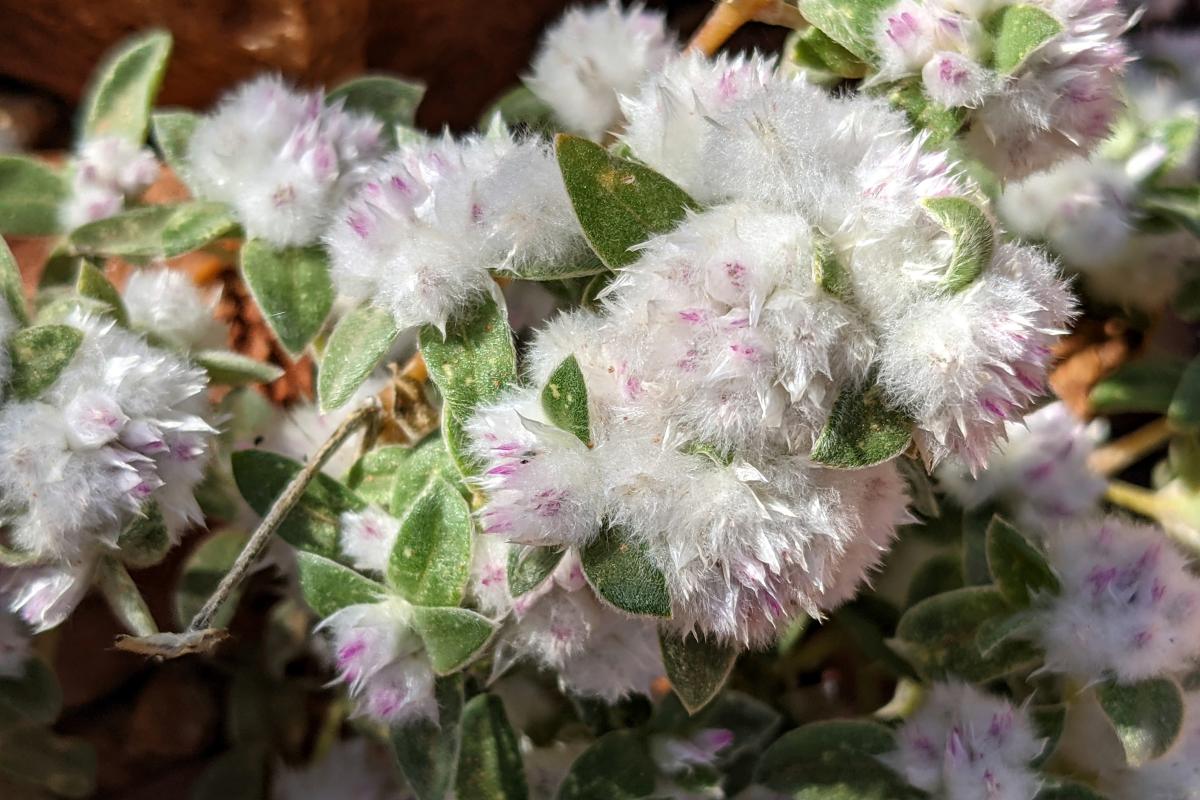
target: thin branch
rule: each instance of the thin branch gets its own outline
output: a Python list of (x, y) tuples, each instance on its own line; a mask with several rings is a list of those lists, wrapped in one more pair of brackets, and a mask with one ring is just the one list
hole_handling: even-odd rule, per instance
[(808, 23), (797, 9), (782, 0), (719, 0), (689, 43), (689, 48), (711, 56), (738, 30), (748, 22), (757, 21), (799, 29), (807, 27)]
[(326, 462), (352, 433), (378, 416), (381, 407), (377, 398), (370, 398), (341, 424), (286, 487), (272, 506), (229, 571), (189, 625), (189, 632), (196, 632), (209, 628), (216, 614), (262, 555), (275, 531), (299, 500)]
[(1088, 460), (1088, 465), (1092, 470), (1105, 477), (1115, 475), (1161, 447), (1168, 442), (1172, 434), (1166, 418), (1162, 417), (1094, 451)]

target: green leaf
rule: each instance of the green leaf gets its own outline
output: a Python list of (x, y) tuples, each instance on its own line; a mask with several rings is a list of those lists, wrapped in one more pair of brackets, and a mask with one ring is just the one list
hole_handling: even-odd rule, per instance
[(296, 554), (301, 589), (308, 604), (321, 618), (327, 618), (343, 608), (354, 605), (376, 603), (387, 594), (385, 587), (349, 568), (327, 558), (308, 552), (301, 551)]
[(970, 286), (986, 269), (992, 260), (995, 243), (995, 234), (991, 222), (977, 204), (963, 197), (931, 197), (920, 201), (923, 208), (951, 237), (953, 250), (948, 267), (941, 284), (947, 291), (958, 292)]
[(541, 403), (549, 421), (558, 427), (573, 434), (585, 444), (590, 444), (590, 426), (587, 390), (583, 374), (574, 355), (566, 358), (551, 374), (541, 394)]
[(455, 800), (521, 800), (529, 796), (527, 784), (517, 736), (509, 722), (500, 698), (491, 694), (481, 694), (471, 699), (464, 708), (462, 718), (462, 742), (457, 771)]
[(205, 350), (194, 354), (191, 360), (205, 369), (212, 383), (234, 387), (260, 383), (270, 383), (283, 376), (284, 371), (275, 364), (259, 361), (235, 352), (220, 350)]
[(396, 757), (405, 778), (418, 800), (445, 800), (455, 773), (462, 731), (461, 724), (464, 700), (461, 675), (438, 679), (435, 688), (439, 711), (437, 721), (422, 720), (403, 726), (392, 727), (391, 740)]
[(320, 331), (332, 307), (334, 296), (326, 253), (320, 246), (284, 248), (278, 249), (260, 239), (250, 239), (243, 246), (241, 252), (242, 273), (256, 303), (281, 344), (292, 356), (301, 353), (313, 337)]
[(420, 333), (420, 347), (432, 379), (454, 413), (466, 416), (478, 405), (495, 400), (504, 388), (516, 381), (516, 355), (507, 318), (503, 310), (492, 299), (487, 299), (467, 312), (449, 320), (444, 338), (433, 326), (425, 326)]
[(773, 777), (787, 771), (791, 764), (817, 758), (831, 751), (835, 751), (867, 758), (885, 754), (896, 749), (896, 739), (892, 731), (883, 725), (872, 721), (846, 719), (814, 722), (803, 725), (786, 733), (775, 741), (763, 754), (756, 773), (760, 779)]
[(835, 250), (832, 240), (815, 227), (812, 232), (812, 281), (830, 295), (844, 302), (849, 302), (852, 297), (852, 282), (850, 274), (842, 263)]
[(893, 4), (887, 0), (798, 0), (797, 6), (805, 19), (860, 60), (870, 63), (875, 61), (874, 32), (882, 12)]
[(1185, 371), (1185, 363), (1174, 359), (1158, 358), (1143, 358), (1124, 364), (1113, 374), (1097, 383), (1090, 392), (1089, 403), (1094, 411), (1101, 414), (1127, 413), (1131, 412), (1166, 413)]
[(81, 261), (79, 274), (76, 284), (76, 289), (79, 295), (95, 300), (107, 308), (106, 314), (114, 319), (121, 327), (128, 327), (129, 323), (128, 314), (124, 303), (118, 291), (99, 268), (86, 261)]
[(117, 256), (140, 259), (177, 256), (197, 250), (218, 239), (232, 235), (238, 230), (237, 222), (226, 205), (210, 201), (192, 200), (179, 203), (136, 207), (107, 218), (83, 225), (71, 232), (69, 239), (72, 248), (79, 254), (90, 256)]
[(411, 603), (424, 606), (457, 606), (462, 598), (469, 575), (471, 552), (471, 520), (469, 508), (458, 489), (446, 479), (439, 476), (434, 478), (402, 520), (399, 535), (391, 554), (388, 567), (388, 582)]
[(905, 81), (892, 89), (888, 96), (889, 102), (897, 108), (905, 112), (914, 128), (928, 132), (929, 136), (926, 145), (932, 147), (943, 147), (954, 138), (967, 121), (967, 110), (960, 107), (946, 107), (930, 99), (925, 93), (920, 80)]
[(612, 155), (599, 145), (583, 138), (561, 134), (555, 137), (556, 152), (563, 179), (575, 213), (593, 250), (610, 269), (619, 269), (637, 260), (638, 255), (630, 249), (647, 241), (651, 236), (671, 230), (684, 216), (687, 210), (699, 208), (696, 202), (670, 180), (643, 165)]
[(964, 587), (961, 559), (955, 554), (939, 554), (931, 557), (921, 564), (913, 574), (908, 587), (905, 603), (906, 608), (915, 605), (925, 599), (941, 593)]
[(497, 99), (481, 116), (479, 127), (484, 130), (491, 125), (498, 114), (502, 122), (509, 128), (524, 127), (535, 133), (552, 135), (558, 127), (552, 108), (523, 84), (510, 90)]
[(19, 724), (50, 724), (58, 717), (62, 706), (62, 694), (52, 668), (38, 657), (31, 657), (24, 663), (22, 673), (16, 676), (0, 677), (0, 730)]
[(1168, 678), (1154, 678), (1127, 685), (1110, 682), (1097, 687), (1097, 697), (1101, 707), (1113, 726), (1124, 749), (1127, 763), (1131, 766), (1138, 767), (1167, 753), (1181, 733), (1185, 710), (1183, 694), (1179, 684)]
[(172, 546), (172, 539), (156, 502), (149, 502), (142, 507), (142, 513), (124, 528), (119, 535), (117, 543), (119, 557), (126, 564), (135, 568), (145, 568), (160, 562)]
[(917, 459), (905, 458), (896, 460), (896, 466), (908, 485), (913, 509), (926, 518), (938, 518), (941, 514), (940, 504), (937, 499), (932, 479), (921, 462)]
[[(344, 512), (362, 510), (366, 504), (348, 488), (323, 473), (318, 473), (295, 506), (285, 517), (278, 530), (280, 537), (298, 549), (336, 560), (339, 554), (339, 518)], [(303, 467), (299, 462), (270, 452), (250, 449), (234, 452), (231, 457), (234, 479), (243, 498), (260, 515), (265, 515), (288, 484)]]
[(123, 563), (114, 555), (101, 556), (95, 575), (95, 584), (106, 601), (114, 616), (124, 629), (136, 636), (151, 636), (159, 633), (157, 625), (144, 599)]
[(587, 579), (601, 598), (617, 608), (631, 614), (670, 618), (671, 606), (664, 575), (648, 560), (644, 546), (628, 541), (620, 529), (609, 527), (581, 551), (582, 566)]
[(387, 502), (393, 514), (399, 517), (405, 516), (430, 484), (437, 478), (442, 478), (453, 483), (457, 480), (456, 468), (443, 440), (438, 437), (431, 437), (416, 447), (408, 449), (409, 456), (394, 474), (391, 493)]
[(561, 547), (545, 547), (514, 545), (509, 550), (507, 565), (507, 578), (509, 593), (515, 598), (521, 597), (541, 585), (553, 572), (560, 562), (566, 551)]
[(390, 350), (399, 333), (393, 315), (385, 310), (366, 305), (352, 311), (341, 318), (330, 336), (323, 353), (318, 378), (318, 394), (321, 410), (328, 411), (340, 408), (351, 399), (362, 384)]
[(1167, 415), (1172, 427), (1176, 430), (1195, 433), (1200, 430), (1200, 356), (1190, 362), (1182, 373), (1179, 383), (1168, 407)]
[(26, 157), (0, 155), (0, 234), (43, 237), (60, 231), (59, 208), (69, 195), (68, 183), (62, 175), (45, 164)]
[(49, 729), (31, 728), (20, 728), (0, 736), (0, 779), (5, 776), (45, 788), (54, 794), (70, 798), (82, 798), (92, 794), (94, 789), (97, 763), (96, 754), (91, 745), (81, 740), (59, 737), (51, 733)]
[(858, 469), (885, 462), (902, 453), (911, 441), (913, 422), (907, 415), (891, 407), (874, 377), (870, 376), (862, 386), (841, 389), (826, 423), (813, 447), (811, 460), (828, 467), (842, 469)]
[(555, 262), (520, 262), (495, 272), (499, 275), (511, 276), (522, 280), (544, 282), (555, 282), (578, 278), (612, 274), (609, 269), (594, 252), (585, 246), (581, 246), (580, 250), (577, 254), (566, 256)]
[(992, 656), (1001, 645), (1016, 639), (1029, 639), (1036, 628), (1037, 618), (1029, 611), (1018, 611), (1013, 613), (990, 618), (980, 624), (976, 637), (976, 645), (980, 653), (986, 657)]
[(18, 266), (6, 242), (0, 237), (0, 302), (6, 303), (12, 314), (20, 325), (27, 325), (29, 321), (24, 292), (23, 283)]
[(31, 400), (50, 388), (72, 359), (83, 340), (83, 333), (76, 328), (64, 325), (42, 325), (19, 330), (9, 338), (8, 347), (11, 358), (10, 386), (11, 396), (19, 400)]
[(107, 55), (104, 61), (94, 74), (92, 83), (82, 105), (81, 140), (104, 136), (118, 136), (140, 144), (144, 141), (149, 123), (149, 115), (165, 71), (172, 44), (171, 35), (165, 31), (151, 31), (127, 39)]
[(1018, 608), (1028, 607), (1039, 594), (1058, 594), (1061, 590), (1060, 582), (1043, 554), (1028, 541), (1022, 533), (1009, 523), (997, 515), (992, 518), (986, 532), (986, 548), (988, 565), (997, 587), (1007, 601)]
[(809, 70), (826, 73), (842, 78), (856, 79), (866, 77), (869, 70), (867, 64), (832, 39), (817, 27), (810, 27), (794, 32), (789, 36), (784, 51), (797, 66)]
[(1051, 39), (1063, 31), (1063, 26), (1057, 19), (1041, 9), (1031, 5), (1010, 5), (1001, 8), (986, 21), (986, 28), (993, 38), (993, 68), (1003, 75), (1010, 75), (1019, 70), (1029, 56)]
[(1065, 728), (1067, 709), (1065, 704), (1034, 706), (1030, 708), (1029, 716), (1037, 736), (1045, 741), (1042, 751), (1031, 764), (1036, 767), (1040, 767), (1054, 754)]
[(1033, 800), (1108, 800), (1107, 796), (1098, 793), (1089, 787), (1072, 781), (1057, 779), (1049, 783), (1045, 783), (1035, 796)]
[(631, 800), (645, 797), (654, 791), (656, 780), (656, 768), (649, 754), (649, 748), (643, 736), (636, 731), (618, 730), (604, 735), (576, 758), (558, 791), (557, 800)]
[(326, 103), (332, 105), (340, 101), (347, 110), (371, 115), (383, 123), (383, 136), (393, 147), (396, 143), (396, 127), (410, 128), (414, 125), (416, 112), (425, 92), (425, 85), (382, 75), (364, 75), (342, 84), (327, 94)]
[[(176, 618), (181, 626), (186, 626), (206, 602), (235, 561), (247, 542), (248, 535), (239, 530), (227, 529), (218, 531), (205, 538), (188, 556), (182, 566), (178, 583), (175, 590), (174, 603)], [(212, 623), (214, 627), (225, 627), (235, 612), (240, 594), (240, 587), (218, 612)]]
[(1162, 219), (1173, 226), (1191, 233), (1196, 236), (1200, 236), (1200, 184), (1180, 187), (1161, 187), (1147, 190), (1140, 195), (1137, 201), (1138, 209), (1154, 218)]
[(895, 638), (890, 643), (892, 647), (902, 653), (924, 679), (940, 680), (954, 676), (972, 682), (982, 682), (1006, 675), (1028, 666), (1037, 660), (1037, 652), (1025, 642), (1005, 642), (985, 657), (976, 644), (977, 632), (986, 621), (1009, 613), (1011, 609), (998, 590), (990, 587), (969, 587), (934, 596), (919, 603), (906, 611), (898, 624)]
[(963, 512), (961, 523), (962, 572), (966, 586), (992, 585), (993, 580), (988, 562), (987, 543), (987, 531), (994, 515), (993, 507), (989, 504)]
[(480, 653), (496, 630), (496, 624), (478, 613), (467, 609), (454, 607), (418, 607), (413, 608), (413, 626), (424, 642), (426, 651), (436, 674), (443, 675), (458, 671)]
[(198, 114), (185, 110), (156, 111), (151, 117), (151, 122), (153, 137), (164, 160), (174, 171), (178, 177), (186, 183), (188, 170), (188, 151), (192, 136), (201, 119)]
[(663, 662), (673, 690), (687, 711), (693, 715), (706, 706), (718, 693), (732, 671), (738, 655), (736, 648), (700, 634), (689, 634), (681, 637), (678, 632), (660, 631), (659, 638)]

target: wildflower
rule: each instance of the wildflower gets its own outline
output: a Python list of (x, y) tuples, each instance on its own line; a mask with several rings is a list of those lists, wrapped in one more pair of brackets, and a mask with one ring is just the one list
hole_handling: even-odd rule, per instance
[(339, 520), (339, 533), (342, 550), (352, 561), (356, 568), (381, 573), (386, 572), (391, 553), (399, 533), (400, 521), (372, 504), (361, 511), (344, 511)]
[(94, 557), (74, 563), (47, 564), (0, 570), (0, 593), (10, 610), (18, 615), (34, 632), (41, 632), (55, 627), (65, 621), (83, 599), (91, 586), (96, 562)]
[(227, 328), (213, 317), (219, 298), (219, 291), (203, 293), (184, 272), (162, 267), (137, 269), (129, 277), (122, 295), (132, 327), (153, 336), (164, 343), (183, 351), (194, 351), (219, 348), (226, 344)]
[(64, 228), (70, 230), (87, 223), (110, 217), (122, 211), (126, 202), (140, 196), (157, 178), (159, 169), (158, 161), (151, 150), (121, 136), (102, 136), (86, 140), (72, 160), (71, 194), (61, 207), (60, 214)]

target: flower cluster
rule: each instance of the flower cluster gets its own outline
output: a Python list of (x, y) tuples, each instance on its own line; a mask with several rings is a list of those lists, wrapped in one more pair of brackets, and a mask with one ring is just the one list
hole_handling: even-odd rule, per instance
[(159, 165), (153, 152), (124, 137), (118, 136), (102, 136), (86, 140), (72, 160), (72, 191), (60, 210), (63, 227), (68, 231), (87, 223), (113, 216), (122, 210), (126, 201), (139, 197), (158, 177)]
[(133, 272), (128, 278), (122, 294), (131, 327), (152, 336), (155, 340), (179, 351), (191, 352), (224, 347), (227, 337), (227, 327), (213, 317), (220, 297), (220, 290), (205, 292), (200, 290), (186, 272), (164, 267), (146, 267)]
[(1036, 795), (1041, 780), (1029, 764), (1043, 751), (1044, 741), (1038, 739), (1023, 709), (1016, 708), (1006, 700), (986, 694), (967, 683), (935, 684), (923, 704), (897, 731), (898, 749), (883, 758), (914, 786), (946, 800), (1026, 800)]
[(536, 95), (550, 106), (558, 120), (570, 131), (598, 140), (616, 126), (621, 118), (618, 96), (633, 93), (646, 76), (656, 71), (678, 51), (678, 45), (668, 33), (662, 13), (646, 12), (640, 4), (623, 10), (616, 0), (610, 0), (606, 6), (571, 9), (545, 33), (525, 83)]
[[(1038, 0), (1032, 3), (994, 2), (960, 2), (956, 0), (902, 0), (881, 13), (874, 39), (881, 63), (876, 81), (918, 79), (926, 96), (940, 107), (965, 112), (968, 122), (967, 144), (970, 153), (1004, 177), (1021, 177), (1049, 166), (1066, 155), (1085, 151), (1106, 136), (1120, 106), (1118, 80), (1129, 57), (1120, 37), (1127, 22), (1115, 0)], [(995, 44), (990, 35), (996, 19), (1008, 12), (1040, 15), (1040, 24), (1058, 28), (1015, 64), (993, 64)]]
[(346, 111), (338, 101), (327, 105), (321, 92), (299, 93), (277, 78), (259, 78), (239, 88), (224, 99), (215, 111), (199, 123), (189, 143), (187, 171), (189, 182), (201, 197), (231, 204), (248, 236), (260, 237), (279, 247), (311, 244), (319, 238), (344, 194), (356, 184), (367, 165), (383, 154), (382, 125), (371, 117)]
[(1200, 580), (1189, 571), (1187, 560), (1165, 537), (1160, 529), (1111, 516), (1063, 524), (1046, 536), (1048, 559), (1061, 581), (1061, 594), (1051, 598), (1039, 614), (1036, 637), (1045, 651), (1047, 668), (1083, 679), (1106, 679), (1113, 676), (1124, 683), (1186, 671), (1200, 656)]

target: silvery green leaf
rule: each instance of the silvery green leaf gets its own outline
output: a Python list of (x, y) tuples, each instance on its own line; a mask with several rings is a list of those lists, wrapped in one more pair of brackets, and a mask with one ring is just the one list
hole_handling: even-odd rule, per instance
[(324, 349), (318, 373), (318, 396), (322, 411), (330, 411), (345, 405), (388, 353), (400, 333), (391, 312), (365, 304), (343, 316), (334, 328)]
[(920, 201), (923, 208), (951, 237), (953, 251), (941, 285), (949, 292), (958, 292), (968, 287), (986, 270), (992, 259), (995, 245), (995, 232), (990, 220), (976, 203), (963, 197), (931, 197)]
[(462, 717), (462, 742), (457, 769), (456, 800), (527, 800), (529, 793), (517, 735), (507, 718), (503, 704), (498, 696), (491, 694), (481, 694), (471, 699), (464, 709)]
[(551, 374), (541, 394), (541, 404), (549, 420), (555, 425), (573, 434), (587, 445), (591, 440), (587, 390), (583, 374), (574, 355), (566, 358)]
[(589, 582), (603, 600), (629, 614), (670, 618), (671, 605), (664, 575), (649, 560), (643, 546), (629, 540), (620, 529), (609, 527), (583, 549), (580, 555), (584, 572)]
[(379, 602), (386, 594), (386, 588), (380, 584), (339, 563), (310, 552), (298, 551), (297, 558), (300, 586), (308, 605), (322, 618), (326, 618), (347, 606)]
[(36, 160), (20, 156), (0, 155), (0, 233), (21, 236), (46, 236), (60, 231), (59, 209), (70, 193), (67, 181), (59, 172)]
[(327, 95), (326, 102), (330, 104), (341, 102), (346, 110), (367, 114), (374, 117), (382, 123), (384, 136), (393, 147), (396, 143), (396, 128), (413, 128), (416, 112), (425, 92), (425, 86), (420, 83), (403, 80), (384, 75), (365, 75), (346, 82), (335, 88)]
[(216, 240), (237, 233), (238, 225), (229, 208), (221, 203), (191, 199), (180, 203), (135, 207), (106, 218), (85, 224), (70, 233), (69, 242), (76, 253), (88, 256), (118, 256), (136, 259), (171, 257), (195, 251)]
[(885, 462), (903, 453), (911, 441), (913, 422), (906, 414), (892, 407), (872, 375), (862, 386), (842, 388), (828, 418), (813, 447), (811, 459), (819, 464), (836, 469), (859, 469)]
[(30, 400), (36, 398), (53, 384), (72, 359), (83, 340), (83, 333), (76, 328), (64, 325), (39, 325), (18, 331), (10, 337), (7, 344), (11, 358), (10, 387), (11, 396), (19, 400)]
[(197, 113), (180, 109), (174, 109), (154, 112), (151, 116), (152, 133), (164, 160), (181, 180), (187, 183), (188, 163), (188, 151), (191, 138), (201, 118)]
[(444, 675), (458, 671), (479, 655), (497, 628), (496, 623), (469, 609), (453, 607), (430, 607), (418, 606), (413, 609), (413, 627), (421, 637), (436, 675)]
[(1103, 414), (1130, 413), (1167, 413), (1186, 368), (1186, 362), (1168, 357), (1148, 357), (1137, 359), (1123, 364), (1112, 374), (1097, 382), (1087, 398), (1093, 411)]
[(695, 714), (707, 705), (721, 689), (736, 663), (738, 653), (735, 647), (700, 634), (689, 634), (683, 637), (677, 632), (660, 630), (659, 639), (663, 662), (673, 690), (689, 714)]
[(424, 606), (457, 606), (463, 597), (470, 570), (472, 524), (468, 505), (454, 484), (442, 477), (434, 477), (402, 520), (399, 535), (392, 551), (388, 567), (389, 584), (411, 603)]
[(100, 269), (83, 259), (80, 264), (80, 269), (76, 284), (76, 289), (79, 295), (98, 301), (107, 309), (106, 314), (116, 321), (121, 327), (128, 327), (129, 323), (128, 314), (123, 300), (117, 290)]
[(280, 378), (284, 373), (283, 369), (274, 364), (260, 361), (232, 351), (216, 350), (204, 350), (193, 354), (192, 359), (195, 363), (205, 369), (211, 383), (234, 387), (258, 383), (270, 383)]
[(1184, 700), (1181, 688), (1175, 680), (1166, 677), (1149, 679), (1126, 685), (1108, 682), (1097, 688), (1097, 699), (1117, 734), (1124, 749), (1127, 763), (1135, 768), (1161, 756), (1169, 750), (1181, 733), (1185, 710)]
[(797, 5), (804, 19), (854, 56), (866, 63), (873, 63), (876, 57), (873, 37), (879, 18), (884, 10), (893, 4), (888, 0), (797, 0)]
[(557, 567), (566, 551), (560, 547), (520, 545), (510, 546), (507, 564), (507, 578), (509, 593), (515, 598), (521, 597), (544, 583)]
[(265, 320), (285, 349), (292, 355), (298, 355), (321, 329), (332, 308), (335, 293), (330, 276), (327, 254), (319, 246), (278, 248), (258, 239), (249, 239), (243, 246), (241, 252), (242, 273), (248, 287)]
[(456, 772), (456, 764), (462, 736), (461, 723), (464, 702), (462, 677), (457, 675), (442, 678), (437, 681), (435, 689), (438, 706), (438, 721), (421, 720), (404, 726), (394, 726), (391, 731), (391, 740), (396, 757), (405, 778), (418, 800), (445, 800)]
[(1041, 8), (1031, 5), (1022, 4), (1003, 6), (986, 21), (986, 28), (993, 38), (992, 47), (993, 65), (996, 71), (1005, 76), (1017, 72), (1032, 54), (1063, 31), (1063, 25), (1053, 16)]
[(557, 800), (635, 800), (646, 797), (653, 792), (656, 781), (656, 767), (650, 756), (648, 744), (638, 731), (619, 730), (605, 734), (575, 759), (557, 794)]
[(993, 517), (987, 528), (986, 547), (988, 565), (997, 587), (1009, 603), (1021, 608), (1029, 606), (1038, 594), (1058, 594), (1061, 590), (1060, 582), (1043, 554), (1029, 542), (1027, 538), (1011, 524), (997, 515)]
[(144, 142), (149, 122), (149, 115), (165, 71), (172, 44), (171, 35), (165, 31), (151, 31), (129, 38), (108, 54), (94, 75), (92, 83), (81, 107), (81, 140), (105, 136), (119, 136), (138, 143)]
[(20, 325), (27, 325), (29, 321), (29, 315), (27, 310), (22, 279), (14, 257), (6, 242), (0, 237), (0, 302), (6, 303), (12, 314)]

